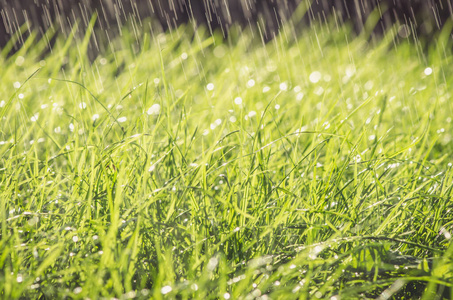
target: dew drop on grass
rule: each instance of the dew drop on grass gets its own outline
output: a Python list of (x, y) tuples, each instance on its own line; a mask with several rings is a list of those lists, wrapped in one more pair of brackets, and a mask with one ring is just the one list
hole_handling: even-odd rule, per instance
[(172, 291), (172, 287), (170, 286), (164, 286), (163, 288), (162, 286), (161, 293), (165, 295), (166, 294), (170, 293)]
[(296, 96), (296, 100), (298, 101), (300, 101), (304, 98), (304, 94), (300, 92), (300, 94), (299, 92)]
[(81, 102), (80, 104), (79, 102), (79, 108), (82, 109), (86, 109), (87, 105), (85, 102)]
[(82, 292), (82, 288), (80, 287), (76, 287), (73, 292), (76, 294), (78, 294)]
[(287, 91), (288, 89), (288, 84), (285, 82), (284, 82), (280, 84), (279, 87), (281, 91)]
[(147, 114), (150, 115), (158, 115), (160, 113), (161, 107), (159, 104), (154, 104), (148, 109)]
[(237, 105), (241, 105), (243, 101), (241, 97), (237, 97), (234, 99), (234, 103)]
[(266, 86), (265, 86), (262, 91), (264, 93), (266, 93), (270, 91), (270, 87)]
[(320, 80), (322, 76), (320, 72), (319, 71), (315, 71), (310, 74), (309, 79), (312, 83), (318, 83)]
[(15, 61), (15, 64), (18, 66), (22, 66), (25, 60), (26, 59), (22, 56), (18, 56)]
[(23, 281), (23, 276), (20, 274), (18, 274), (16, 280), (18, 283), (24, 282)]
[(188, 58), (188, 54), (184, 52), (184, 53), (181, 54), (181, 59), (186, 60)]
[(250, 79), (247, 83), (247, 87), (250, 88), (254, 86), (255, 86), (255, 80), (254, 79)]
[(5, 106), (6, 104), (7, 103), (3, 100), (1, 101), (0, 102), (0, 108)]
[(14, 82), (13, 86), (15, 87), (13, 88), (19, 89), (21, 86), (20, 82)]
[(74, 241), (72, 242), (76, 242), (74, 243), (78, 242), (79, 239), (78, 236), (73, 236), (72, 240)]
[(425, 67), (424, 73), (427, 77), (428, 76), (432, 74), (433, 73), (433, 69), (429, 67), (427, 67), (426, 69)]
[(210, 91), (214, 90), (214, 84), (213, 83), (209, 83), (209, 85), (208, 83), (206, 87), (208, 91)]
[(95, 114), (92, 116), (92, 120), (95, 121), (98, 119), (99, 119), (100, 115), (99, 117), (99, 114)]
[(122, 118), (118, 118), (117, 120), (119, 123), (123, 123), (127, 121), (127, 117), (120, 117)]
[(226, 293), (223, 295), (224, 299), (228, 299), (227, 300), (231, 298), (230, 294), (228, 293)]
[(25, 97), (24, 94), (23, 95), (22, 93), (18, 95), (19, 100), (20, 99), (23, 99)]
[(248, 117), (251, 118), (255, 117), (257, 113), (255, 112), (257, 111), (251, 111), (248, 113)]

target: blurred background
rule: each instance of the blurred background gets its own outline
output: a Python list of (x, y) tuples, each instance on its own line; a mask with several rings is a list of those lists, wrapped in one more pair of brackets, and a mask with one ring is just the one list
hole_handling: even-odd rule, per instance
[(400, 31), (400, 37), (405, 38), (422, 35), (428, 37), (443, 27), (445, 23), (452, 20), (452, 0), (446, 0), (70, 0), (0, 0), (0, 47), (4, 47), (13, 37), (15, 42), (11, 51), (16, 51), (32, 31), (41, 37), (50, 31), (68, 36), (72, 31), (76, 36), (84, 36), (93, 14), (97, 14), (95, 26), (98, 37), (91, 42), (90, 51), (102, 51), (106, 44), (98, 43), (100, 36), (110, 40), (114, 35), (121, 34), (121, 26), (128, 25), (137, 30), (169, 31), (182, 24), (190, 24), (194, 26), (204, 25), (212, 32), (218, 31), (226, 38), (236, 23), (239, 28), (250, 27), (257, 29), (263, 41), (269, 41), (276, 35), (283, 22), (291, 22), (295, 31), (303, 30), (314, 24), (333, 20), (337, 23), (350, 23), (355, 32), (360, 32), (370, 15), (378, 16), (371, 21), (373, 32), (378, 35), (391, 28), (395, 28)]

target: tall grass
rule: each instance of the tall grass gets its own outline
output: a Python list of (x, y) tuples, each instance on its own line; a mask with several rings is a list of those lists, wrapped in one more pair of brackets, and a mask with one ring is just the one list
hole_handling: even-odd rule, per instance
[(86, 55), (90, 34), (84, 40), (57, 38), (51, 53), (42, 54), (49, 40), (29, 38), (21, 50), (12, 56), (1, 55), (0, 83), (0, 296), (5, 299), (26, 298), (53, 299), (57, 298), (250, 299), (292, 299), (417, 298), (452, 297), (453, 263), (452, 162), (451, 45), (445, 32), (429, 45), (399, 40), (395, 29), (376, 42), (364, 34), (353, 39), (347, 27), (323, 26), (296, 34), (287, 26), (282, 34), (264, 46), (254, 32), (234, 33), (226, 40), (186, 26), (167, 34), (124, 30), (122, 36), (111, 41), (111, 50), (90, 62)]

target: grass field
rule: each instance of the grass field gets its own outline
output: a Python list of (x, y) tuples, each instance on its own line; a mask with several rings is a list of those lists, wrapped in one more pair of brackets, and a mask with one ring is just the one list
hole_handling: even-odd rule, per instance
[(295, 34), (288, 26), (278, 38), (264, 45), (252, 31), (230, 36), (228, 40), (186, 27), (167, 34), (141, 34), (139, 48), (133, 31), (124, 30), (122, 37), (111, 41), (112, 50), (91, 61), (86, 56), (88, 40), (58, 38), (52, 52), (42, 56), (48, 40), (28, 40), (20, 51), (6, 59), (7, 48), (0, 58), (0, 297), (6, 299), (100, 299), (318, 299), (439, 299), (452, 297), (453, 275), (453, 218), (452, 53), (447, 29), (430, 43), (399, 37), (396, 28), (379, 40), (370, 40), (366, 33), (354, 38), (347, 27), (323, 26)]

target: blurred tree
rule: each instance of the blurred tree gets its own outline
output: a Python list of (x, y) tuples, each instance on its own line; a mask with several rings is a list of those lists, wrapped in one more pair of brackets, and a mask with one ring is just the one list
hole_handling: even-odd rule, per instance
[[(113, 35), (121, 31), (121, 26), (128, 22), (137, 26), (145, 26), (142, 21), (148, 18), (157, 22), (150, 26), (153, 26), (157, 23), (166, 31), (193, 20), (193, 25), (204, 24), (212, 31), (218, 29), (226, 36), (232, 24), (238, 24), (242, 26), (259, 26), (263, 40), (271, 40), (278, 31), (282, 23), (290, 17), (299, 4), (307, 8), (307, 14), (294, 24), (297, 29), (311, 24), (325, 22), (329, 17), (333, 17), (340, 23), (351, 22), (355, 30), (359, 31), (372, 11), (377, 11), (381, 16), (374, 33), (381, 33), (397, 22), (403, 32), (402, 36), (407, 36), (412, 32), (429, 35), (435, 30), (441, 28), (448, 18), (452, 18), (452, 0), (70, 0), (22, 0), (18, 1), (0, 0), (0, 47), (3, 47), (15, 34), (18, 40), (16, 50), (30, 31), (35, 30), (41, 35), (49, 28), (53, 26), (67, 36), (75, 24), (79, 23), (78, 34), (83, 36), (93, 13), (97, 11), (98, 17), (97, 27), (106, 34)], [(25, 31), (19, 31), (20, 26), (28, 21)]]

